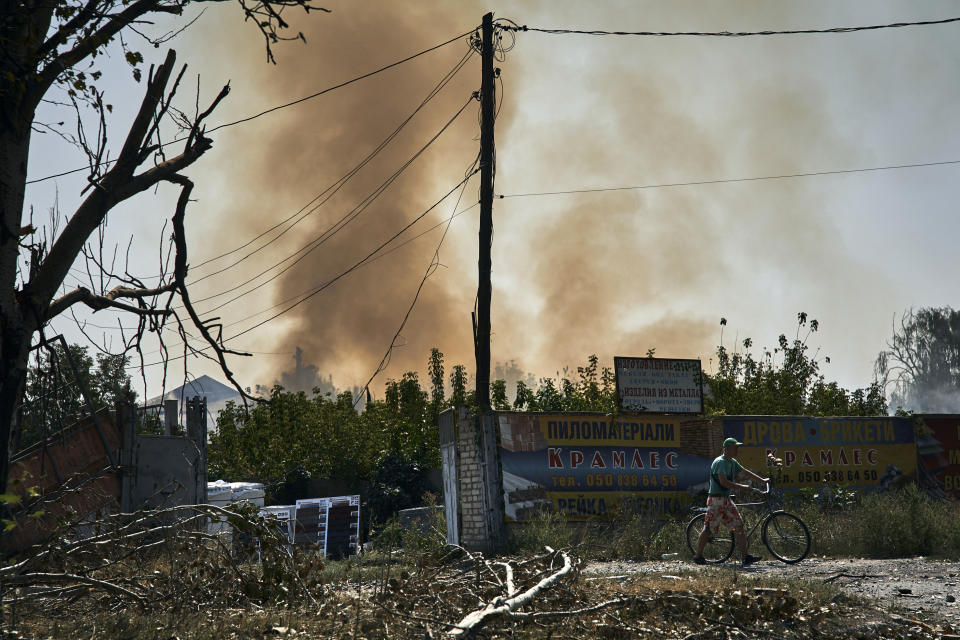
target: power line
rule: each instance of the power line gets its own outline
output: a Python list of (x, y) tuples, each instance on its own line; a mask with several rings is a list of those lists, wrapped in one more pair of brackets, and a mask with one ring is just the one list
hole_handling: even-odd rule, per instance
[[(353, 177), (361, 170), (377, 155), (386, 148), (426, 105), (441, 92), (466, 64), (476, 51), (470, 46), (464, 55), (441, 79), (428, 93), (418, 106), (383, 140), (356, 165), (340, 178), (328, 186), (296, 212), (262, 232), (250, 240), (235, 248), (190, 266), (192, 271), (247, 248), (261, 238), (293, 220), (292, 224), (265, 243), (232, 263), (216, 271), (209, 273), (189, 282), (188, 286), (229, 270), (276, 241), (307, 217), (311, 215), (327, 202)], [(257, 276), (223, 293), (228, 293), (262, 275), (265, 271)], [(84, 276), (88, 274), (71, 268)], [(283, 261), (270, 267), (280, 266)], [(195, 301), (201, 302), (209, 298)]]
[[(917, 168), (960, 164), (960, 160), (894, 165), (876, 167), (767, 176), (668, 183), (615, 187), (504, 194), (498, 194), (498, 199), (592, 193), (704, 185), (819, 176), (911, 168)], [(368, 260), (367, 265), (397, 250), (447, 222), (441, 221), (435, 225)], [(296, 295), (265, 309), (225, 325), (226, 327), (234, 326), (309, 293), (312, 289), (304, 293)], [(121, 327), (98, 325), (91, 323), (84, 323), (88, 326), (104, 329), (117, 330)], [(456, 213), (453, 217), (457, 217), (474, 209), (479, 204), (476, 203)], [(122, 327), (131, 330), (136, 327)]]
[[(328, 201), (354, 176), (395, 139), (405, 127), (452, 79), (465, 65), (474, 52), (473, 48), (468, 48), (467, 52), (457, 63), (431, 90), (419, 105), (382, 141), (365, 157), (355, 166), (338, 180), (330, 185), (295, 213), (261, 233), (241, 246), (194, 265), (194, 269), (198, 268), (244, 249), (264, 236), (282, 226), (299, 215), (301, 217), (275, 237), (261, 246), (225, 268), (231, 268), (277, 240), (293, 227)], [(321, 197), (322, 201), (314, 205)], [(309, 206), (310, 210), (303, 214)], [(208, 274), (205, 278), (215, 274)]]
[[(391, 248), (376, 255), (362, 266), (366, 266), (385, 257), (391, 253), (416, 240), (446, 223), (444, 220), (418, 234)], [(224, 328), (235, 326), (273, 309), (280, 307), (309, 293), (314, 289), (308, 290), (287, 298), (267, 308), (231, 322), (224, 325)], [(479, 206), (479, 202), (475, 202), (474, 204), (456, 213), (451, 217), (455, 218), (474, 209)]]
[[(380, 251), (430, 213), (458, 189), (465, 185), (476, 172), (475, 170), (458, 183), (438, 200), (388, 239), (379, 245), (363, 258), (341, 273), (301, 296), (300, 299), (272, 316), (232, 336), (223, 339), (224, 343), (234, 340), (260, 327), (285, 314), (309, 299), (317, 295), (354, 271), (371, 262)], [(171, 357), (166, 361), (160, 361), (143, 364), (143, 368), (160, 365), (170, 361), (185, 359), (185, 355)], [(208, 351), (212, 347), (208, 346), (195, 350), (201, 352)]]
[(337, 89), (342, 88), (400, 65), (450, 44), (472, 34), (477, 29), (475, 27), (444, 42), (368, 73), (362, 75), (307, 96), (291, 102), (268, 109), (251, 116), (217, 126), (209, 130), (209, 133), (228, 127), (247, 122), (281, 109), (296, 105), (323, 95)]
[(912, 168), (927, 167), (960, 164), (960, 160), (895, 165), (876, 167), (836, 170), (765, 176), (668, 183), (615, 187), (567, 190), (505, 194), (497, 194), (499, 199), (523, 197), (528, 197), (621, 191), (704, 185), (795, 178), (868, 172)]
[[(476, 166), (480, 160), (479, 156), (467, 171), (467, 176), (464, 181), (459, 195), (450, 215), (446, 221), (446, 226), (412, 300), (380, 363), (363, 388), (369, 391), (369, 386), (376, 377), (380, 373), (388, 366), (397, 340), (402, 332), (416, 304), (428, 278), (439, 268), (439, 252), (446, 237), (453, 220), (457, 215), (457, 208), (462, 198), (469, 179), (476, 171)], [(360, 401), (360, 396), (354, 402), (353, 406), (355, 410)]]
[[(397, 245), (376, 255), (365, 262), (362, 266), (366, 266), (382, 258), (416, 240), (441, 226), (448, 224), (448, 220), (443, 220), (429, 228)], [(246, 316), (225, 324), (224, 328), (235, 326), (271, 310), (282, 306), (312, 292), (313, 288), (287, 298), (271, 306)], [(84, 322), (85, 326), (90, 326), (106, 330), (119, 330), (123, 329), (136, 330), (138, 327), (127, 327), (100, 325)], [(480, 204), (477, 202), (451, 215), (452, 220), (476, 208)], [(261, 352), (242, 349), (246, 353), (269, 355), (293, 355), (287, 352)], [(161, 350), (157, 349), (147, 352), (149, 354), (156, 353)], [(176, 331), (172, 328), (164, 328), (172, 333)], [(188, 337), (198, 338), (187, 332)], [(179, 343), (170, 347), (177, 347), (183, 344)], [(153, 363), (145, 366), (152, 366), (160, 363)], [(409, 224), (401, 233), (410, 228)], [(130, 368), (136, 368), (132, 364)]]
[(274, 280), (297, 264), (343, 229), (360, 215), (399, 178), (402, 173), (432, 145), (466, 109), (475, 98), (470, 97), (430, 140), (378, 187), (351, 210), (325, 231), (292, 254), (246, 281), (227, 290), (196, 300), (196, 303), (207, 301), (227, 294), (254, 281), (285, 262), (300, 254), (295, 260), (263, 282), (221, 304), (206, 310), (202, 313), (209, 314), (249, 294)]
[(333, 284), (360, 267), (371, 259), (385, 247), (437, 207), (457, 189), (466, 184), (474, 173), (471, 173), (440, 199), (396, 233), (362, 259), (342, 273), (318, 287), (298, 301), (274, 315), (231, 337), (231, 340), (241, 336), (283, 315), (324, 290)]
[(833, 34), (908, 27), (946, 24), (960, 21), (960, 16), (937, 20), (906, 22), (863, 26), (792, 30), (769, 30), (746, 32), (732, 32), (728, 31), (712, 32), (667, 32), (645, 31), (614, 31), (592, 30), (558, 29), (531, 27), (525, 25), (521, 26), (512, 21), (498, 21), (497, 26), (505, 31), (524, 32), (536, 32), (554, 35), (635, 36), (655, 36), (659, 37), (680, 36), (725, 37), (738, 37), (809, 34)]
[[(218, 125), (206, 131), (206, 133), (212, 133), (221, 129), (248, 122), (279, 110), (287, 108), (316, 98), (338, 89), (345, 87), (398, 66), (441, 48), (472, 34), (476, 29), (476, 27), (434, 46), (372, 71), (290, 102), (272, 107), (250, 116), (245, 117), (238, 120)], [(83, 167), (26, 181), (26, 185), (33, 184), (87, 170), (90, 167)], [(174, 144), (185, 141), (188, 137), (180, 137), (166, 144)], [(103, 163), (109, 165), (116, 161), (110, 160)]]

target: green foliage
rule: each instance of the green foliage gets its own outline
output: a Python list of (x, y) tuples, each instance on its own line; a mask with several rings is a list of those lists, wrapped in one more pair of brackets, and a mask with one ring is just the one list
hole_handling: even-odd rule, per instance
[(417, 505), (425, 489), (427, 470), (440, 466), (438, 414), (459, 399), (466, 398), (466, 371), (464, 366), (455, 366), (451, 381), (455, 396), (446, 400), (443, 395), (443, 354), (434, 348), (429, 359), (430, 393), (424, 390), (416, 373), (408, 372), (399, 379), (387, 381), (384, 399), (367, 402), (362, 412), (355, 410), (353, 394), (344, 392), (332, 398), (315, 390), (312, 396), (275, 386), (267, 399), (246, 412), (243, 407), (231, 403), (218, 415), (216, 432), (212, 435), (208, 450), (210, 478), (259, 481), (276, 486), (311, 478), (337, 479), (344, 482), (365, 481), (373, 484), (381, 523), (396, 509)]
[(370, 511), (371, 520), (375, 523), (384, 523), (400, 510), (418, 506), (429, 489), (427, 474), (429, 470), (416, 462), (405, 459), (396, 453), (390, 453), (378, 465), (367, 500)]
[(473, 394), (467, 392), (467, 378), (466, 367), (463, 365), (455, 365), (450, 377), (451, 387), (451, 391), (450, 406), (471, 406), (475, 404)]
[(613, 370), (608, 367), (599, 368), (599, 358), (595, 355), (590, 355), (586, 366), (577, 367), (577, 379), (571, 380), (564, 375), (556, 380), (542, 377), (536, 390), (531, 389), (524, 381), (518, 381), (514, 406), (515, 410), (536, 411), (597, 411), (609, 413), (615, 413), (617, 409), (617, 394)]
[(513, 553), (539, 553), (547, 546), (560, 549), (569, 548), (578, 542), (577, 529), (575, 525), (567, 522), (563, 515), (553, 510), (545, 510), (522, 524), (510, 526), (507, 546)]
[(272, 484), (282, 482), (295, 469), (302, 466), (309, 474), (320, 477), (349, 479), (373, 467), (377, 451), (372, 448), (370, 441), (376, 439), (376, 434), (366, 434), (361, 420), (353, 408), (352, 393), (343, 393), (333, 399), (318, 395), (308, 398), (304, 392), (292, 393), (275, 386), (269, 399), (255, 406), (247, 414), (242, 406), (231, 403), (218, 415), (217, 432), (212, 435), (208, 451), (211, 478), (221, 478), (254, 480)]
[(444, 407), (444, 373), (443, 354), (436, 348), (432, 348), (428, 364), (428, 373), (431, 383), (431, 413), (437, 415)]
[[(427, 392), (421, 388), (417, 372), (408, 372), (398, 381), (389, 381), (386, 386), (384, 409), (380, 414), (383, 426), (389, 435), (389, 451), (400, 455), (402, 459), (421, 462), (434, 467), (439, 466), (439, 437), (436, 416), (431, 414), (431, 405)], [(368, 405), (367, 412), (371, 411)]]
[(446, 526), (443, 508), (436, 508), (436, 496), (425, 492), (422, 502), (427, 508), (425, 517), (405, 523), (394, 517), (387, 520), (371, 539), (375, 550), (388, 553), (401, 549), (415, 565), (420, 565), (423, 555), (433, 555), (446, 550)]
[[(79, 345), (68, 345), (69, 357), (60, 343), (54, 343), (51, 349), (39, 349), (28, 370), (21, 421), (20, 448), (25, 448), (41, 440), (45, 433), (49, 435), (82, 419), (90, 413), (82, 392), (87, 393), (95, 410), (114, 407), (119, 403), (136, 404), (137, 397), (128, 374), (129, 357), (123, 354), (110, 354), (98, 353), (95, 360), (89, 354), (87, 348)], [(70, 364), (71, 360), (76, 368), (76, 374)]]
[(491, 405), (494, 410), (501, 410), (505, 411), (510, 409), (510, 404), (507, 395), (506, 381), (501, 379), (496, 379), (491, 382)]
[[(749, 338), (742, 341), (744, 352), (730, 352), (721, 344), (717, 349), (717, 369), (713, 375), (704, 374), (704, 382), (709, 391), (704, 403), (706, 413), (716, 415), (780, 415), (837, 416), (886, 415), (887, 407), (881, 384), (875, 382), (865, 388), (850, 391), (841, 387), (835, 382), (828, 382), (820, 370), (820, 364), (815, 354), (810, 354), (807, 339), (820, 328), (817, 320), (807, 320), (807, 314), (800, 312), (798, 316), (797, 332), (792, 341), (784, 333), (778, 337), (778, 346), (771, 351), (765, 350), (758, 360), (750, 350), (754, 342)], [(806, 334), (801, 338), (801, 333), (805, 328)], [(723, 318), (720, 325), (727, 324)]]

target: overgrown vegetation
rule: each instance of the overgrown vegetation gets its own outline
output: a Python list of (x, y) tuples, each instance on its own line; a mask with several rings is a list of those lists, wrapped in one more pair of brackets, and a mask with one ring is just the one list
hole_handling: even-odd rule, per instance
[(811, 502), (800, 501), (790, 507), (808, 523), (813, 541), (813, 553), (839, 557), (861, 557), (884, 558), (923, 556), (960, 559), (960, 529), (955, 525), (960, 519), (960, 504), (932, 498), (911, 483), (898, 491), (868, 494), (848, 506), (824, 506)]
[(130, 359), (126, 354), (96, 353), (95, 358), (91, 356), (87, 347), (71, 344), (64, 348), (61, 343), (55, 342), (48, 346), (36, 349), (28, 369), (18, 425), (11, 451), (25, 449), (90, 414), (83, 394), (86, 394), (94, 408), (113, 407), (120, 403), (136, 404), (137, 396), (127, 371)]
[[(845, 503), (815, 499), (787, 498), (787, 509), (799, 515), (808, 526), (812, 539), (811, 554), (838, 557), (885, 558), (923, 556), (960, 560), (960, 529), (955, 525), (960, 519), (960, 504), (931, 498), (911, 483), (899, 490), (868, 494)], [(689, 557), (685, 541), (685, 528), (689, 516), (657, 521), (638, 516), (618, 521), (578, 525), (566, 523), (561, 515), (547, 512), (536, 516), (527, 524), (515, 526), (511, 531), (510, 548), (515, 553), (528, 553), (547, 545), (563, 548), (574, 548), (584, 557), (599, 560), (656, 560), (666, 553), (679, 553), (681, 557)], [(759, 553), (763, 545), (755, 533), (751, 543), (753, 553)], [(742, 509), (749, 524), (753, 514), (747, 509)]]
[[(717, 349), (716, 371), (712, 374), (704, 374), (704, 382), (709, 391), (705, 398), (705, 409), (708, 414), (721, 415), (886, 416), (887, 407), (883, 386), (876, 381), (864, 388), (849, 390), (842, 387), (836, 382), (827, 381), (816, 353), (811, 354), (807, 342), (810, 336), (819, 329), (819, 322), (800, 312), (795, 337), (790, 341), (784, 333), (778, 337), (777, 346), (771, 350), (765, 348), (759, 358), (752, 354), (753, 340), (748, 337), (742, 341), (743, 351), (728, 351), (721, 342)], [(721, 318), (721, 327), (726, 326), (726, 320)], [(829, 357), (824, 356), (823, 361), (829, 364)]]

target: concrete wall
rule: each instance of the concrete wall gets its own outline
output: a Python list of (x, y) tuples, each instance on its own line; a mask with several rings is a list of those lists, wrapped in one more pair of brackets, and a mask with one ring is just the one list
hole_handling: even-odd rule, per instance
[(0, 536), (0, 553), (15, 552), (48, 538), (68, 511), (81, 517), (95, 518), (104, 513), (120, 511), (128, 513), (144, 506), (151, 507), (206, 503), (206, 402), (196, 398), (188, 401), (187, 437), (137, 434), (137, 407), (119, 407), (116, 413), (102, 410), (18, 454), (12, 461), (8, 482), (10, 492), (23, 496), (22, 504), (29, 505), (28, 490), (37, 490), (46, 502), (43, 517), (29, 517), (24, 511), (4, 507), (3, 517), (15, 520), (17, 526)]

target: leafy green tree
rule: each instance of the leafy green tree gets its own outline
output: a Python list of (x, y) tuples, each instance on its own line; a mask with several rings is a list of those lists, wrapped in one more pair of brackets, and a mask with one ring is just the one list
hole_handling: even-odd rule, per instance
[(905, 311), (885, 350), (881, 351), (875, 363), (875, 371), (890, 394), (892, 404), (916, 411), (953, 413), (960, 412), (960, 312), (948, 307), (935, 308), (925, 307), (915, 310)]
[(79, 345), (69, 344), (66, 351), (58, 341), (49, 347), (36, 350), (27, 374), (27, 380), (19, 420), (19, 429), (14, 446), (15, 451), (27, 447), (56, 432), (88, 416), (89, 410), (84, 396), (85, 392), (95, 410), (114, 407), (119, 403), (136, 404), (137, 397), (128, 374), (129, 357), (123, 354), (110, 354), (98, 353), (95, 360), (90, 356), (87, 348)]
[(417, 374), (409, 371), (398, 380), (388, 380), (384, 399), (368, 402), (361, 413), (355, 410), (351, 392), (343, 392), (333, 399), (317, 392), (310, 398), (304, 392), (289, 392), (278, 386), (274, 387), (269, 398), (253, 407), (248, 413), (234, 403), (220, 413), (208, 451), (211, 477), (240, 480), (255, 480), (271, 484), (281, 483), (293, 476), (337, 479), (347, 482), (360, 479), (371, 481), (388, 456), (395, 464), (408, 464), (420, 469), (437, 468), (440, 462), (436, 407), (445, 403), (435, 384), (438, 378), (442, 381), (442, 354), (437, 351), (431, 355), (435, 366), (432, 373), (434, 388), (432, 397), (422, 388)]
[(432, 348), (428, 364), (428, 373), (431, 383), (431, 411), (434, 415), (438, 415), (444, 408), (444, 372), (443, 355), (438, 348)]
[(318, 394), (309, 399), (304, 392), (287, 392), (277, 385), (266, 401), (259, 403), (248, 412), (231, 402), (217, 417), (217, 431), (212, 434), (208, 452), (211, 477), (238, 480), (254, 480), (271, 484), (280, 483), (297, 468), (304, 468), (311, 476), (349, 480), (366, 475), (375, 463), (376, 451), (370, 451), (363, 437), (363, 426), (359, 416), (353, 409), (352, 394), (345, 392), (333, 399)]
[(541, 378), (536, 389), (532, 389), (523, 381), (518, 381), (514, 405), (516, 410), (537, 411), (600, 411), (614, 414), (617, 409), (617, 394), (613, 369), (606, 367), (600, 368), (598, 356), (590, 355), (586, 366), (577, 367), (577, 377), (574, 381), (564, 376), (556, 380), (549, 378)]
[[(792, 341), (781, 333), (774, 351), (765, 350), (759, 358), (755, 358), (752, 352), (753, 341), (748, 337), (742, 344), (744, 351), (731, 353), (721, 344), (717, 349), (717, 371), (713, 374), (703, 374), (705, 386), (709, 391), (704, 400), (706, 414), (746, 415), (885, 415), (887, 408), (880, 385), (875, 382), (863, 389), (848, 391), (834, 382), (828, 382), (820, 371), (820, 363), (809, 352), (807, 339), (820, 328), (817, 320), (808, 320), (806, 313), (799, 313), (796, 334)], [(723, 318), (720, 325), (727, 324)]]
[(466, 367), (463, 365), (455, 365), (450, 375), (451, 391), (450, 406), (466, 406), (472, 403), (473, 392), (468, 393), (467, 388), (467, 378)]
[(506, 381), (502, 379), (496, 379), (491, 382), (491, 405), (494, 410), (505, 411), (510, 409), (510, 403), (507, 394), (507, 388)]
[(97, 353), (96, 357), (97, 365), (92, 377), (94, 395), (98, 400), (100, 406), (113, 407), (120, 403), (131, 404), (136, 404), (138, 393), (133, 389), (131, 377), (127, 373), (130, 363), (130, 358), (125, 354)]

